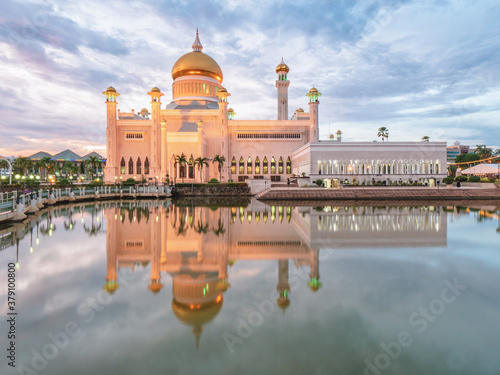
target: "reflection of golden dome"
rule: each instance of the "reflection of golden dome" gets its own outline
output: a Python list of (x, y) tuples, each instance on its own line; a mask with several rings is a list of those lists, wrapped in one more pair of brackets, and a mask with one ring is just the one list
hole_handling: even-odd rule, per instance
[(200, 326), (205, 324), (213, 320), (217, 315), (222, 307), (223, 301), (222, 294), (217, 299), (207, 304), (194, 306), (195, 305), (188, 305), (180, 303), (174, 300), (172, 302), (172, 309), (176, 317), (183, 323), (192, 326)]
[(161, 289), (162, 289), (164, 285), (159, 282), (160, 281), (155, 280), (151, 280), (151, 284), (148, 286), (148, 290), (149, 289), (155, 294), (159, 293)]
[(278, 307), (284, 311), (285, 310), (289, 307), (290, 303), (290, 302), (289, 298), (285, 298), (281, 297), (277, 299), (277, 301)]
[(216, 79), (221, 83), (223, 79), (222, 70), (214, 59), (200, 51), (193, 51), (181, 56), (174, 65), (171, 73), (174, 80), (178, 77), (192, 75), (201, 75)]
[(280, 64), (276, 67), (276, 73), (278, 73), (282, 71), (285, 71), (287, 73), (289, 72), (289, 68), (284, 62), (282, 57)]

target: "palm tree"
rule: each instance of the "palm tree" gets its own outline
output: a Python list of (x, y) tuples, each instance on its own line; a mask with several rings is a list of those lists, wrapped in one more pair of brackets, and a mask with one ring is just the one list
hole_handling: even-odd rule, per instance
[(78, 169), (79, 169), (76, 163), (75, 162), (67, 161), (63, 164), (62, 170), (65, 174), (66, 179), (68, 176), (68, 174), (72, 175), (76, 173), (78, 173)]
[(43, 170), (46, 172), (44, 177), (47, 179), (49, 172), (50, 166), (53, 165), (53, 162), (50, 157), (42, 157), (36, 164), (40, 171), (40, 174), (42, 174), (41, 171)]
[(224, 156), (216, 155), (215, 156), (213, 159), (212, 163), (218, 163), (218, 167), (219, 175), (220, 176), (219, 181), (222, 182), (221, 179), (221, 170), (224, 165), (225, 160), (226, 160)]
[(28, 170), (32, 167), (33, 164), (30, 158), (24, 157), (19, 156), (19, 157), (15, 159), (12, 166), (15, 171), (23, 175), (24, 175), (28, 174)]
[(430, 141), (430, 137), (428, 136), (423, 136), (422, 139), (423, 142), (429, 142)]
[(384, 141), (384, 139), (388, 139), (389, 135), (389, 129), (386, 127), (381, 127), (378, 129), (378, 133), (377, 135), (382, 138), (382, 141)]
[(197, 157), (194, 162), (195, 166), (197, 166), (199, 171), (200, 171), (200, 178), (202, 184), (203, 182), (203, 178), (202, 171), (204, 167), (208, 167), (208, 161), (209, 159), (205, 157)]
[[(175, 157), (175, 161), (174, 165), (176, 168), (178, 164), (182, 169), (187, 163), (186, 155), (183, 153), (180, 154), (182, 155), (176, 155)], [(183, 173), (181, 179), (182, 177), (182, 182), (184, 182), (184, 177), (185, 173)]]
[(94, 179), (94, 174), (93, 172), (95, 171), (96, 176), (98, 172), (98, 169), (101, 165), (101, 160), (96, 156), (89, 156), (87, 160), (84, 161), (84, 167), (85, 165), (86, 169), (91, 170), (92, 174), (92, 179)]
[(481, 159), (489, 158), (492, 157), (493, 153), (493, 151), (491, 148), (487, 148), (486, 145), (476, 145), (476, 149), (473, 152), (479, 155)]

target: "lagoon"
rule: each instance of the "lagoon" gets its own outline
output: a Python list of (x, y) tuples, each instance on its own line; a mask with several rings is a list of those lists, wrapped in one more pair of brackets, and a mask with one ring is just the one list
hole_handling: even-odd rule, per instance
[[(460, 204), (397, 206), (385, 203), (311, 207), (264, 204), (255, 200), (218, 202), (186, 199), (175, 201), (116, 201), (79, 203), (51, 208), (23, 223), (1, 230), (0, 262), (6, 280), (8, 262), (19, 262), (16, 272), (16, 350), (17, 369), (4, 366), (1, 373), (82, 374), (286, 374), (498, 374), (500, 370), (498, 324), (500, 301), (499, 202), (464, 206)], [(0, 294), (3, 306), (8, 309), (5, 287)], [(7, 350), (6, 334), (1, 341)]]

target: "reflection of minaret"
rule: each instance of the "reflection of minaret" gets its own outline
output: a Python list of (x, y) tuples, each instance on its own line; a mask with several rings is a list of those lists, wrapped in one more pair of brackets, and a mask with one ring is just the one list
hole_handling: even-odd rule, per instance
[(147, 287), (154, 293), (158, 293), (164, 285), (161, 282), (160, 265), (161, 253), (161, 245), (158, 240), (158, 234), (162, 239), (162, 230), (158, 215), (158, 211), (156, 210), (157, 217), (156, 215), (157, 220), (150, 224), (151, 236), (151, 284)]
[(279, 260), (278, 263), (279, 280), (277, 285), (277, 289), (279, 293), (279, 298), (278, 296), (277, 302), (278, 306), (284, 311), (289, 306), (290, 302), (288, 297), (290, 286), (288, 281), (289, 259)]
[(315, 250), (311, 249), (312, 254), (311, 258), (310, 269), (310, 280), (308, 284), (312, 291), (316, 292), (321, 286), (321, 284), (319, 281), (319, 250), (315, 249)]
[(118, 289), (119, 285), (117, 282), (117, 278), (116, 265), (117, 260), (116, 255), (117, 249), (116, 238), (116, 220), (107, 220), (106, 242), (107, 254), (107, 266), (106, 283), (103, 289), (107, 291), (110, 295)]

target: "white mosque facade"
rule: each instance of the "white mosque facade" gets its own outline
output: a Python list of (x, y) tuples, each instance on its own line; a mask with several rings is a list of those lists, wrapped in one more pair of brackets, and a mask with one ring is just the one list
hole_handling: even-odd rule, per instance
[[(310, 180), (334, 178), (352, 181), (422, 181), (433, 178), (440, 179), (446, 176), (446, 142), (342, 142), (340, 131), (326, 140), (319, 140), (319, 98), (322, 94), (314, 87), (306, 95), (308, 99), (308, 113), (299, 107), (289, 119), (288, 106), (289, 68), (283, 61), (276, 67), (277, 109), (277, 120), (235, 120), (235, 113), (228, 105), (230, 94), (222, 85), (223, 73), (217, 62), (204, 53), (197, 32), (192, 51), (179, 58), (172, 68), (172, 101), (164, 106), (162, 102), (163, 93), (155, 86), (148, 94), (151, 98), (150, 112), (145, 108), (138, 112), (122, 112), (117, 109), (118, 92), (111, 86), (105, 91), (107, 110), (107, 162), (105, 170), (105, 181), (111, 183), (130, 178), (145, 179), (151, 182), (163, 183), (167, 180), (190, 182), (208, 181), (213, 178), (236, 181), (255, 180), (285, 181), (292, 176), (308, 176)], [(210, 163), (200, 172), (193, 162), (200, 157), (212, 160), (216, 155), (224, 157), (225, 163), (219, 172), (218, 163)], [(187, 163), (183, 165), (175, 162), (179, 155), (184, 155)]]

